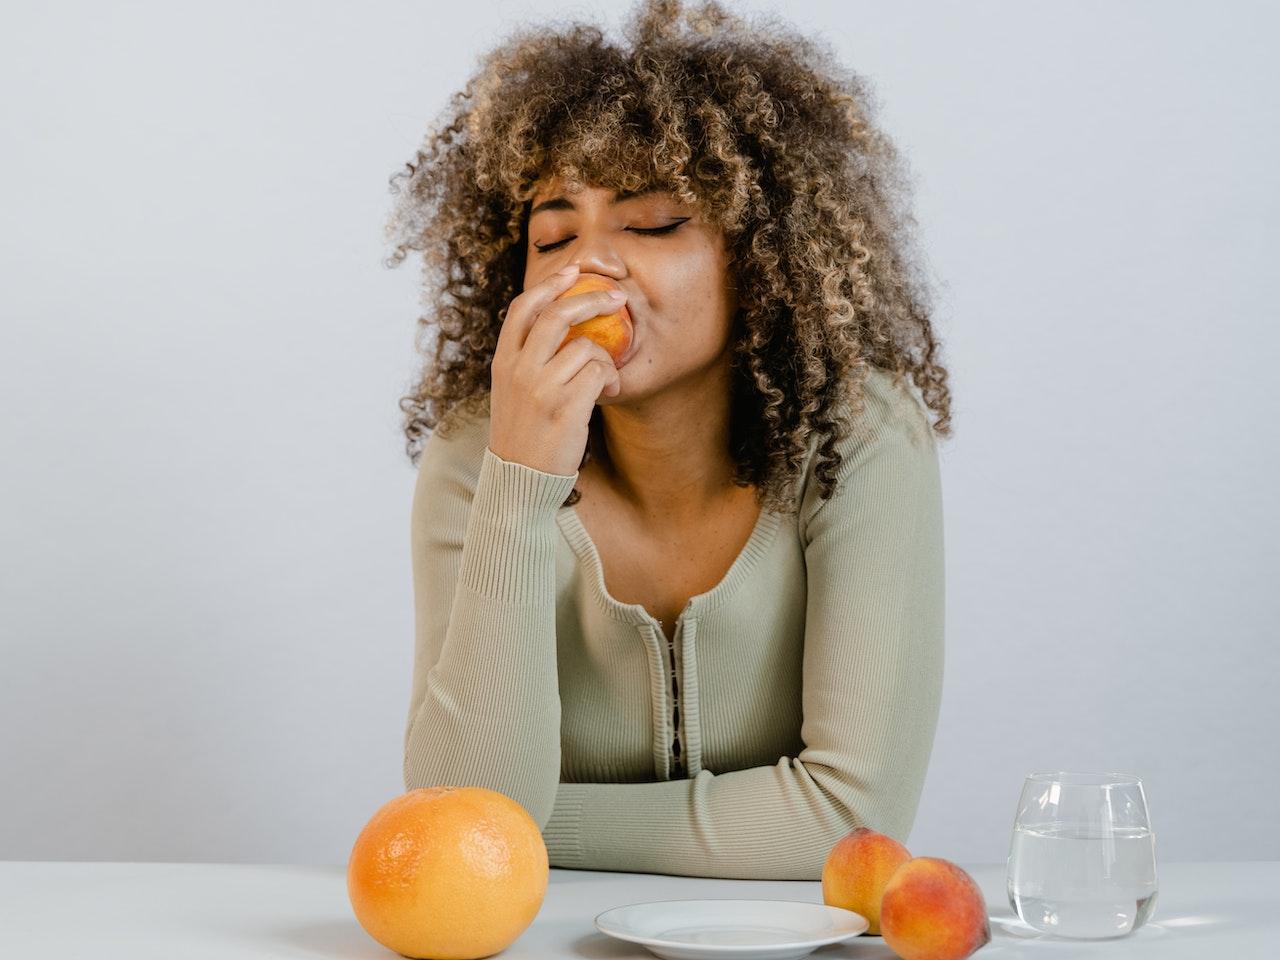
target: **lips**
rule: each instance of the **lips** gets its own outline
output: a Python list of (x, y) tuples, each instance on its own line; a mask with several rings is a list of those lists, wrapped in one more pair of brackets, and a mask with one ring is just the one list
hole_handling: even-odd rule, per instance
[(633, 319), (632, 328), (631, 342), (627, 349), (619, 358), (616, 364), (616, 369), (622, 369), (632, 358), (638, 350), (639, 343), (635, 325)]

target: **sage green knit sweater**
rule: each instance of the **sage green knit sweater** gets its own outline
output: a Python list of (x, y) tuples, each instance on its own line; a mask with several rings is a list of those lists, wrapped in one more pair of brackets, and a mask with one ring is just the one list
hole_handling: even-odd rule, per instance
[[(936, 726), (943, 673), (944, 599), (943, 525), (939, 462), (925, 408), (909, 385), (873, 368), (858, 431), (838, 445), (843, 457), (836, 497), (822, 502), (814, 474), (816, 440), (810, 444), (797, 515), (763, 512), (749, 540), (719, 585), (689, 600), (671, 644), (643, 605), (614, 600), (606, 590), (599, 555), (573, 507), (562, 506), (577, 480), (500, 459), (488, 448), (488, 408), (454, 418), (425, 441), (410, 516), (417, 641), (402, 770), (406, 789), (443, 784), (486, 786), (518, 800), (539, 825), (553, 866), (726, 878), (818, 880), (831, 845), (861, 824), (906, 842), (916, 814)], [(686, 776), (673, 776), (676, 743)]]

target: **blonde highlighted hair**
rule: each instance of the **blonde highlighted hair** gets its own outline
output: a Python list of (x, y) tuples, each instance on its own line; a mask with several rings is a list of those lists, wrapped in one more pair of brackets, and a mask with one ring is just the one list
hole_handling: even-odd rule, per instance
[(418, 319), (422, 374), (401, 402), (408, 455), (416, 465), (426, 436), (452, 412), (487, 402), (491, 367), (505, 308), (523, 287), (529, 206), (537, 182), (553, 174), (570, 190), (589, 185), (619, 190), (666, 189), (724, 232), (741, 307), (734, 320), (730, 444), (739, 486), (755, 485), (764, 507), (790, 513), (809, 444), (816, 441), (815, 476), (824, 499), (833, 494), (840, 458), (834, 447), (856, 422), (869, 365), (912, 379), (940, 437), (950, 436), (950, 394), (930, 318), (930, 293), (916, 248), (906, 163), (874, 121), (875, 100), (867, 80), (839, 66), (830, 49), (772, 19), (743, 20), (713, 0), (686, 11), (679, 0), (642, 0), (624, 29), (626, 46), (612, 44), (593, 24), (525, 27), (488, 54), (405, 168), (390, 177), (396, 203), (386, 230), (395, 250), (386, 263), (397, 267), (411, 250), (422, 253), (426, 313)]

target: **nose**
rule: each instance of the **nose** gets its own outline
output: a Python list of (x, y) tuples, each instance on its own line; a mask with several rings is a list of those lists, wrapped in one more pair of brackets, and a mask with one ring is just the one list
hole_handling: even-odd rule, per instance
[(573, 255), (566, 265), (577, 263), (581, 272), (598, 274), (620, 281), (626, 274), (626, 266), (603, 232), (596, 231), (581, 234), (573, 243)]

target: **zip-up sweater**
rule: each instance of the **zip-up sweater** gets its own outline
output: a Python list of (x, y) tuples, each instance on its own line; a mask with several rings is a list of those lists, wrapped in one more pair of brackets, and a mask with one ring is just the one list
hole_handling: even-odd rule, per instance
[(657, 620), (640, 604), (619, 602), (607, 592), (600, 556), (568, 498), (579, 474), (557, 475), (505, 460), (490, 451), (487, 402), (434, 431), (424, 443), (410, 512), (416, 642), (403, 771), (406, 789), (445, 784), (486, 786), (520, 801), (540, 827), (552, 866), (725, 878), (818, 880), (832, 844), (861, 825), (906, 842), (916, 814), (938, 717), (944, 664), (944, 559), (940, 462), (925, 408), (906, 381), (874, 367), (864, 385), (865, 409), (838, 448), (843, 456), (834, 497), (822, 501), (813, 472), (817, 437), (810, 442), (795, 515), (763, 510), (748, 541), (718, 585), (689, 599), (669, 644)]

